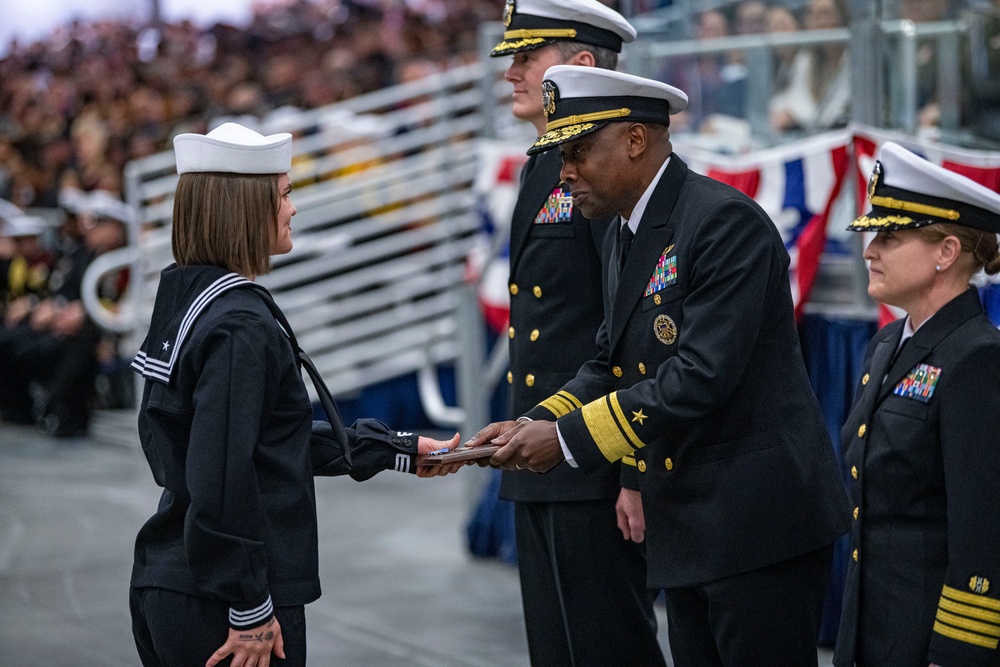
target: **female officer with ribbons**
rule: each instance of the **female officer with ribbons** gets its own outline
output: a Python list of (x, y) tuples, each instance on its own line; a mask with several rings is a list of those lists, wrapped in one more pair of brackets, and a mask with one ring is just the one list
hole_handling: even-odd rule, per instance
[(1000, 271), (997, 237), (1000, 227), (1000, 195), (893, 144), (886, 143), (868, 185), (872, 210), (852, 223), (850, 230), (878, 232), (863, 254), (870, 263), (868, 293), (877, 300), (903, 309), (907, 316), (882, 328), (869, 345), (854, 406), (842, 433), (854, 501), (851, 557), (835, 662), (838, 667), (888, 665), (907, 667), (1000, 664), (1000, 528), (1000, 332), (988, 322), (970, 278), (981, 268), (991, 275)]

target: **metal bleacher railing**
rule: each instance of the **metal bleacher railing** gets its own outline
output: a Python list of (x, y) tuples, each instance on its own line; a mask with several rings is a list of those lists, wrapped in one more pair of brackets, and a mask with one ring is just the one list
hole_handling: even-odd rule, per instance
[[(484, 404), (478, 371), (466, 368), (482, 358), (485, 341), (472, 287), (466, 279), (466, 261), (480, 226), (472, 192), (484, 112), (481, 65), (471, 65), (313, 111), (277, 110), (259, 123), (260, 132), (293, 132), (293, 165), (295, 250), (273, 260), (271, 273), (259, 279), (272, 293), (334, 394), (342, 396), (404, 373), (419, 372), (422, 402), (433, 420), (445, 426), (464, 426), (470, 411), (445, 406), (433, 372), (438, 364), (455, 363), (459, 368), (458, 389), (462, 406)], [(172, 261), (170, 246), (172, 198), (177, 180), (171, 151), (128, 164), (126, 171), (127, 202), (138, 212), (126, 248), (100, 257), (88, 273), (87, 283), (94, 284), (102, 273), (128, 266), (132, 277), (126, 302), (113, 312), (88, 297), (88, 309), (103, 327), (123, 334), (122, 355), (133, 354), (146, 332), (160, 270)], [(487, 416), (476, 411), (475, 423), (481, 425)]]

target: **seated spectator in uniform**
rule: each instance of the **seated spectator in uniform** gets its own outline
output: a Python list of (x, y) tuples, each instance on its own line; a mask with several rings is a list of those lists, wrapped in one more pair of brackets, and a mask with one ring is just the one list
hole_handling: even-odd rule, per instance
[(49, 271), (53, 260), (40, 239), (46, 225), (40, 218), (14, 212), (18, 210), (6, 202), (0, 202), (5, 212), (0, 218), (0, 325), (0, 421), (22, 424), (34, 423), (33, 402), (27, 386), (27, 378), (22, 376), (20, 367), (14, 364), (13, 347), (26, 325), (27, 319), (33, 307), (47, 295)]
[[(37, 301), (11, 331), (8, 338), (4, 363), (9, 374), (3, 382), (6, 391), (18, 396), (29, 396), (32, 382), (46, 397), (37, 421), (43, 430), (59, 437), (78, 437), (86, 434), (91, 415), (97, 364), (96, 354), (103, 335), (101, 330), (87, 315), (82, 299), (81, 289), (83, 276), (91, 261), (100, 254), (123, 245), (125, 237), (124, 224), (129, 216), (129, 208), (107, 192), (97, 191), (80, 197), (75, 240), (64, 235), (61, 255), (54, 263), (48, 277), (46, 298)], [(112, 280), (103, 285), (105, 298), (116, 299), (124, 285)]]

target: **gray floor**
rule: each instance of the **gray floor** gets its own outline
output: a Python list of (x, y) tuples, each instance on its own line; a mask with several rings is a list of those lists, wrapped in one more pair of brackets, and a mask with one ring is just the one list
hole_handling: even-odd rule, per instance
[[(470, 558), (465, 549), (464, 532), (470, 500), (477, 492), (485, 471), (467, 467), (457, 476), (428, 480), (386, 472), (361, 485), (346, 478), (317, 480), (323, 598), (307, 607), (311, 665), (375, 666), (501, 667), (528, 665), (516, 572), (504, 564)], [(110, 442), (130, 442), (129, 433), (63, 442), (43, 437), (31, 429), (0, 425), (0, 666), (15, 667), (65, 665), (124, 667), (138, 664), (130, 634), (127, 594), (133, 537), (140, 525), (153, 512), (158, 495), (139, 448)], [(829, 651), (820, 651), (820, 665), (830, 665)], [(660, 608), (661, 642), (665, 645), (665, 621)]]

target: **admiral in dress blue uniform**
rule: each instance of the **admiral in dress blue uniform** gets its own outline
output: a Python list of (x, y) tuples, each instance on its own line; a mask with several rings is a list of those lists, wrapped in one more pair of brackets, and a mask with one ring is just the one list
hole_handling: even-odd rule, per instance
[[(589, 475), (562, 464), (543, 477), (527, 471), (503, 471), (499, 497), (515, 502), (515, 525), (522, 598), (530, 656), (533, 665), (663, 665), (650, 592), (646, 587), (645, 547), (624, 537), (617, 525), (616, 504), (620, 491), (618, 464)], [(568, 186), (560, 180), (561, 161), (556, 150), (533, 155), (522, 171), (521, 186), (512, 218), (510, 248), (509, 406), (512, 416), (522, 415), (572, 378), (580, 365), (597, 354), (596, 333), (604, 317), (601, 289), (601, 246), (611, 218), (587, 219), (574, 207)], [(513, 115), (534, 125), (541, 136), (545, 127), (541, 82), (548, 65), (565, 63), (614, 68), (623, 42), (633, 41), (636, 32), (621, 15), (595, 0), (511, 0), (505, 7), (506, 34), (490, 56), (514, 56), (505, 78), (514, 86)]]
[(665, 84), (615, 72), (560, 66), (549, 69), (545, 78), (551, 102), (547, 130), (531, 150), (559, 146), (564, 163), (562, 174), (584, 214), (620, 213), (605, 241), (605, 322), (598, 334), (599, 352), (561, 390), (527, 413), (532, 422), (488, 426), (475, 439), (507, 443), (492, 459), (495, 464), (545, 470), (564, 458), (585, 471), (595, 471), (624, 458), (635, 457), (638, 481), (646, 520), (649, 587), (665, 589), (671, 651), (677, 665), (816, 665), (816, 641), (835, 539), (849, 528), (847, 499), (819, 408), (811, 392), (799, 350), (789, 286), (787, 253), (773, 224), (754, 202), (731, 187), (690, 172), (678, 156), (670, 154), (668, 117), (687, 106), (685, 93)]
[(964, 177), (934, 165), (895, 144), (883, 145), (868, 188), (872, 210), (849, 226), (854, 231), (878, 232), (864, 253), (870, 264), (869, 295), (904, 310), (907, 316), (880, 329), (868, 347), (854, 406), (841, 433), (854, 501), (851, 555), (835, 660), (836, 665), (924, 667), (930, 663), (946, 666), (1000, 665), (1000, 529), (1000, 333), (984, 316), (979, 297), (968, 281), (979, 267), (994, 275), (1000, 268), (996, 234), (1000, 229), (1000, 195)]

